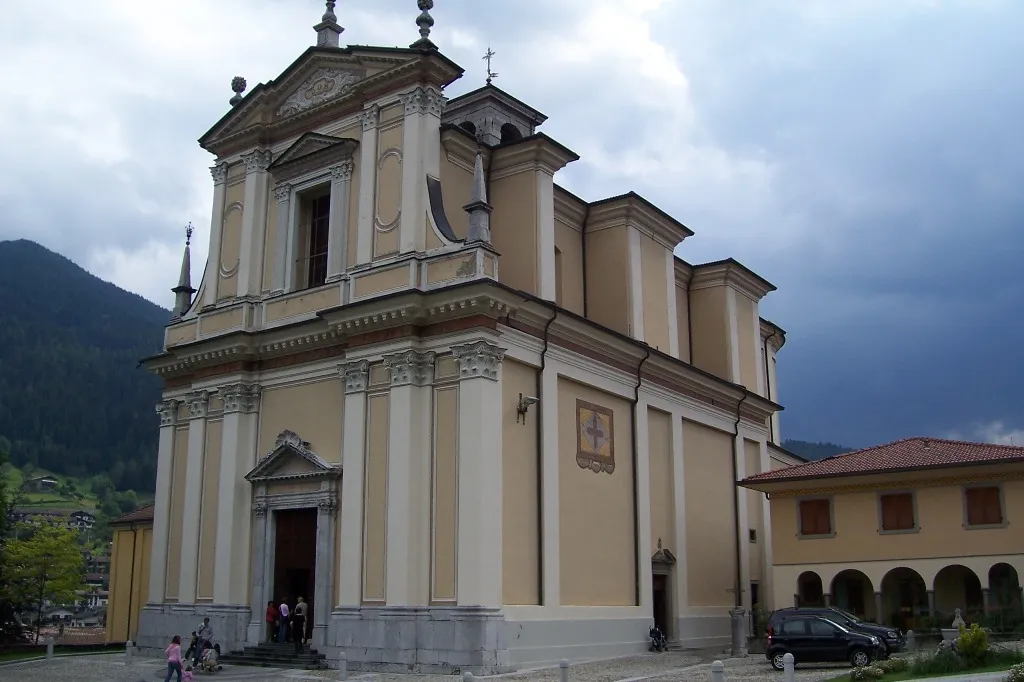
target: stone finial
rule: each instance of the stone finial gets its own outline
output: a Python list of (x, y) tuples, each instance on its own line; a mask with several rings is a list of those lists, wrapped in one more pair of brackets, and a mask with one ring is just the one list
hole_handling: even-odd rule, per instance
[(435, 44), (429, 38), (431, 29), (434, 24), (434, 20), (428, 11), (434, 7), (434, 0), (418, 0), (417, 5), (421, 12), (417, 18), (416, 23), (419, 27), (420, 39), (410, 45), (411, 48), (418, 49), (437, 49)]
[(321, 19), (321, 22), (314, 26), (317, 36), (316, 47), (339, 47), (340, 34), (345, 30), (337, 23), (337, 17), (334, 11), (336, 3), (336, 0), (327, 0), (326, 5), (326, 10)]
[(243, 98), (242, 94), (245, 90), (247, 86), (246, 79), (240, 76), (235, 76), (231, 82), (231, 88), (234, 93), (229, 102), (232, 107), (236, 106), (241, 102)]
[(194, 229), (190, 222), (186, 229), (186, 241), (178, 284), (171, 290), (175, 295), (175, 306), (172, 312), (172, 319), (178, 319), (191, 307), (192, 297), (196, 290), (191, 286), (190, 277), (190, 241)]
[(487, 202), (486, 187), (486, 180), (483, 169), (482, 153), (479, 149), (475, 159), (471, 201), (462, 208), (469, 213), (469, 221), (466, 239), (467, 243), (475, 241), (491, 242), (491, 235), (489, 223), (489, 216), (494, 208)]

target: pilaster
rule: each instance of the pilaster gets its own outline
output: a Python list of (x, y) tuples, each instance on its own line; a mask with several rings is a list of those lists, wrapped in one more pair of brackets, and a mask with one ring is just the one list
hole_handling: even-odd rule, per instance
[(686, 527), (688, 520), (685, 513), (686, 494), (684, 461), (685, 449), (682, 414), (677, 412), (671, 415), (672, 422), (671, 433), (673, 489), (675, 516), (674, 530), (675, 534), (674, 540), (677, 562), (674, 568), (674, 588), (675, 608), (674, 612), (677, 618), (687, 614), (690, 608), (688, 591)]
[(261, 290), (263, 241), (265, 234), (267, 194), (269, 185), (269, 177), (267, 170), (272, 160), (272, 151), (259, 149), (242, 156), (242, 160), (246, 165), (246, 171), (238, 280), (238, 297), (258, 296)]
[(388, 452), (388, 471), (386, 557), (387, 596), (389, 605), (426, 605), (429, 597), (430, 516), (429, 509), (430, 481), (429, 450), (424, 444), (429, 442), (430, 386), (435, 359), (434, 353), (409, 350), (384, 356), (384, 363), (390, 369), (391, 379)]
[(459, 406), (458, 571), (457, 600), (459, 606), (501, 607), (502, 603), (502, 554), (494, 548), (502, 547), (502, 399), (499, 376), (505, 350), (487, 341), (483, 340), (451, 347), (459, 368), (460, 394)]
[(372, 261), (373, 248), (376, 183), (379, 112), (379, 106), (373, 105), (364, 111), (361, 118), (363, 131), (360, 146), (360, 175), (358, 204), (357, 247), (356, 264), (366, 264)]
[(154, 501), (154, 521), (150, 563), (149, 603), (163, 603), (166, 592), (166, 577), (170, 514), (173, 452), (177, 420), (178, 400), (164, 400), (156, 404), (156, 410), (160, 417), (160, 424), (155, 496)]
[(200, 539), (200, 514), (202, 497), (204, 456), (209, 395), (206, 390), (192, 392), (186, 395), (185, 401), (189, 414), (188, 450), (185, 477), (185, 493), (183, 503), (178, 604), (191, 604), (195, 603), (197, 580), (199, 543)]
[[(255, 502), (242, 510), (247, 514), (252, 514), (253, 523), (252, 534), (252, 555), (253, 559), (250, 578), (251, 584), (249, 597), (250, 607), (250, 620), (247, 630), (246, 640), (247, 644), (254, 646), (264, 641), (266, 625), (263, 617), (267, 602), (276, 598), (272, 593), (272, 571), (273, 552), (266, 549), (274, 547), (273, 526), (268, 505), (264, 502)], [(239, 576), (233, 576), (237, 580)]]
[(361, 603), (362, 591), (363, 503), (363, 487), (366, 444), (365, 425), (367, 405), (366, 389), (368, 382), (369, 364), (367, 360), (359, 360), (338, 366), (345, 385), (345, 397), (342, 458), (344, 475), (342, 481), (340, 542), (338, 544), (339, 606), (358, 607)]
[(630, 330), (632, 338), (640, 341), (644, 341), (644, 314), (643, 291), (643, 279), (641, 245), (641, 234), (636, 228), (628, 228), (628, 262), (630, 281), (629, 301), (630, 305)]
[[(402, 96), (402, 101), (405, 106), (405, 116), (403, 124), (403, 153), (402, 164), (403, 182), (401, 214), (403, 218), (400, 225), (400, 252), (425, 251), (426, 233), (424, 218), (427, 210), (426, 181), (428, 155), (427, 148), (431, 141), (428, 137), (428, 130), (438, 131), (445, 98), (437, 88), (432, 86), (420, 86)], [(440, 169), (431, 169), (436, 178)], [(431, 163), (439, 151), (429, 157)], [(440, 145), (437, 138), (435, 149)]]
[[(740, 521), (737, 525), (740, 567), (740, 601), (745, 612), (749, 613), (751, 608), (750, 579), (750, 563), (749, 520), (748, 501), (745, 489), (739, 487), (734, 484), (732, 494), (737, 496), (736, 512)], [(744, 479), (746, 475), (746, 461), (744, 439), (741, 434), (734, 437), (736, 476), (737, 481)]]
[(637, 539), (637, 556), (635, 557), (639, 591), (637, 603), (645, 617), (653, 617), (653, 584), (651, 533), (651, 512), (649, 499), (650, 491), (649, 446), (649, 418), (647, 401), (641, 397), (635, 406), (636, 414), (636, 447), (634, 488), (633, 492)]
[(286, 282), (288, 247), (289, 241), (291, 209), (292, 186), (286, 183), (281, 183), (274, 187), (276, 206), (274, 248), (271, 293), (275, 295), (283, 294), (286, 290)]
[(542, 531), (542, 602), (544, 606), (560, 606), (560, 586), (561, 582), (560, 559), (560, 518), (558, 426), (558, 375), (555, 366), (549, 363), (544, 369), (541, 376), (542, 388), (542, 399), (539, 405), (542, 415), (541, 457)]
[(223, 413), (218, 496), (213, 599), (215, 604), (247, 604), (245, 582), (237, 578), (245, 572), (250, 562), (249, 552), (251, 487), (244, 477), (255, 461), (259, 403), (261, 388), (258, 384), (240, 382), (218, 388), (224, 404)]
[[(759, 530), (759, 543), (762, 554), (762, 567), (764, 587), (762, 591), (762, 601), (767, 603), (769, 609), (780, 608), (773, 603), (774, 597), (774, 574), (771, 513), (771, 506), (767, 495), (759, 495), (762, 508), (762, 526)], [(760, 441), (760, 473), (771, 471), (771, 462), (767, 439)], [(747, 475), (754, 475), (750, 471)]]
[(202, 307), (216, 305), (218, 291), (222, 235), (226, 196), (226, 184), (228, 172), (228, 164), (224, 161), (211, 166), (210, 170), (214, 184), (214, 192), (211, 221), (208, 262), (214, 266), (206, 268), (206, 279), (203, 284), (204, 289)]
[(347, 261), (348, 228), (351, 187), (351, 180), (354, 168), (353, 160), (346, 160), (330, 168), (331, 176), (329, 226), (328, 259), (326, 282), (330, 283), (339, 280), (346, 269)]

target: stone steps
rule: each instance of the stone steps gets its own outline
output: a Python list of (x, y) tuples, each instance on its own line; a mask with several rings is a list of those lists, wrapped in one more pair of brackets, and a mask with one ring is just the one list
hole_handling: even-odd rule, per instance
[(246, 646), (240, 651), (233, 651), (220, 657), (220, 662), (240, 665), (262, 667), (312, 669), (327, 669), (326, 656), (305, 644), (296, 652), (294, 644), (282, 643), (262, 643), (256, 646)]

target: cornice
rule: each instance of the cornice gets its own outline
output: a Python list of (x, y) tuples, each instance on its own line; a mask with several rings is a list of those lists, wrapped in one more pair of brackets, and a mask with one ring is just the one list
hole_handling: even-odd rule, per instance
[(690, 289), (697, 290), (718, 286), (730, 286), (757, 303), (766, 295), (776, 290), (775, 286), (738, 262), (731, 258), (725, 260), (693, 266), (693, 276), (690, 282)]
[(675, 283), (684, 285), (684, 288), (688, 288), (693, 276), (693, 266), (681, 259), (677, 256), (673, 256), (674, 261)]
[(449, 105), (449, 109), (452, 114), (456, 114), (462, 110), (472, 108), (476, 104), (490, 100), (498, 101), (507, 108), (517, 113), (535, 126), (539, 126), (547, 120), (547, 116), (538, 111), (492, 84), (488, 84), (483, 87), (452, 99)]
[(587, 212), (588, 204), (555, 183), (553, 192), (554, 202), (554, 209), (556, 218), (561, 215), (572, 226), (578, 230), (582, 231), (585, 227), (584, 222), (587, 216)]
[(441, 130), (441, 143), (449, 161), (469, 172), (473, 172), (476, 154), (478, 150), (482, 153), (485, 167), (489, 165), (492, 153), (489, 147), (480, 145), (464, 131), (459, 131), (451, 128)]
[(635, 193), (631, 192), (622, 196), (591, 203), (586, 230), (593, 231), (613, 227), (628, 226), (639, 230), (667, 248), (672, 250), (687, 237), (692, 236), (693, 232), (646, 200)]
[(492, 180), (530, 169), (540, 170), (552, 175), (572, 162), (580, 159), (579, 155), (543, 134), (535, 134), (512, 143), (494, 148), (492, 152), (492, 160), (490, 170)]
[(910, 490), (924, 488), (962, 486), (966, 484), (986, 482), (1024, 480), (1024, 471), (1010, 471), (997, 473), (959, 475), (928, 479), (897, 479), (858, 484), (837, 485), (825, 483), (829, 479), (822, 479), (823, 485), (816, 486), (807, 481), (801, 481), (798, 487), (780, 490), (766, 490), (739, 482), (740, 486), (768, 493), (770, 499), (795, 498), (809, 495), (842, 494), (888, 490)]
[(769, 343), (770, 347), (777, 353), (784, 346), (786, 339), (786, 333), (787, 332), (770, 321), (763, 318), (759, 318), (760, 325), (760, 335), (762, 343)]

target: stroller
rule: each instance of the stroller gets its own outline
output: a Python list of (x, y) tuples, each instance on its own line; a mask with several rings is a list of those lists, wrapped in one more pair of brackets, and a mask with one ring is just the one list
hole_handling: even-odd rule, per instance
[(657, 652), (662, 652), (667, 650), (668, 640), (658, 626), (652, 626), (649, 631), (650, 645), (650, 651)]
[(219, 644), (212, 644), (207, 640), (201, 640), (194, 630), (191, 634), (191, 640), (189, 648), (186, 652), (185, 659), (191, 662), (193, 668), (209, 672), (222, 669), (222, 667), (219, 663), (219, 657), (221, 652)]

